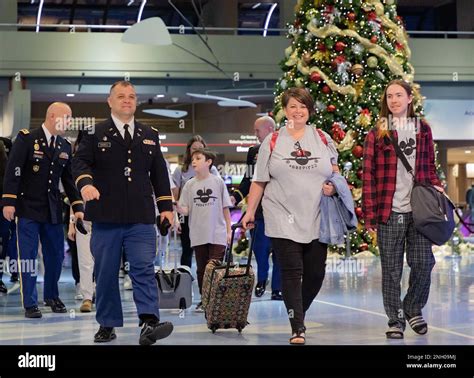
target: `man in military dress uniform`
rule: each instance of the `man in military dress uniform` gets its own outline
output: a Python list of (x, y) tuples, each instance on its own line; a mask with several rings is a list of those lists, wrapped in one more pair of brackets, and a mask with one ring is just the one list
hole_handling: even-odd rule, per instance
[(17, 226), (18, 266), (20, 277), (22, 303), (27, 318), (40, 318), (42, 314), (38, 307), (36, 283), (38, 245), (41, 240), (45, 268), (44, 287), (44, 301), (55, 313), (64, 313), (68, 311), (59, 297), (58, 282), (60, 277), (64, 255), (64, 238), (62, 222), (62, 203), (59, 188), (60, 178), (67, 195), (72, 205), (77, 218), (83, 218), (83, 203), (72, 178), (71, 169), (71, 143), (62, 137), (71, 117), (71, 109), (67, 104), (56, 102), (48, 107), (45, 120), (40, 128), (30, 130), (24, 129), (19, 132), (11, 150), (5, 174), (2, 197), (3, 215), (8, 221), (16, 219)]
[(111, 87), (108, 103), (111, 109), (111, 118), (95, 126), (95, 133), (85, 133), (73, 160), (73, 176), (86, 204), (85, 219), (92, 222), (91, 250), (95, 260), (96, 296), (96, 318), (100, 326), (94, 338), (94, 342), (107, 342), (116, 338), (114, 327), (123, 327), (123, 318), (118, 277), (123, 249), (129, 268), (129, 272), (133, 285), (133, 295), (142, 328), (139, 341), (140, 345), (150, 345), (172, 333), (173, 325), (169, 322), (160, 323), (157, 283), (154, 276), (154, 260), (156, 252), (156, 234), (155, 223), (156, 219), (153, 193), (155, 194), (161, 221), (167, 218), (171, 225), (173, 221), (171, 193), (167, 168), (160, 148), (159, 135), (156, 129), (137, 122), (134, 118), (137, 101), (135, 89), (129, 81), (119, 81)]

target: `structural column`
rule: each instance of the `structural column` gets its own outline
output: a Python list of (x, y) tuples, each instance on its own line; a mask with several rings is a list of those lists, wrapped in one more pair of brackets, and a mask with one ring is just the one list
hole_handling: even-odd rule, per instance
[(31, 90), (23, 89), (22, 80), (17, 80), (21, 76), (17, 76), (11, 79), (10, 84), (11, 88), (3, 103), (3, 118), (1, 135), (5, 137), (13, 137), (23, 128), (29, 129), (31, 116)]

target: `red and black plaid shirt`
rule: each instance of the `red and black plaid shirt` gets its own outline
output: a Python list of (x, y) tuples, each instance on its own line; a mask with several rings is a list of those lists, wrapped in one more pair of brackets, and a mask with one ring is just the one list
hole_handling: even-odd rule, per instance
[[(380, 223), (387, 223), (392, 209), (392, 202), (396, 186), (397, 166), (399, 160), (391, 142), (383, 138), (377, 139), (376, 134), (376, 129), (374, 128), (369, 131), (364, 144), (363, 169), (363, 210), (366, 227), (373, 227)], [(431, 130), (425, 121), (420, 121), (420, 131), (416, 135), (416, 153), (415, 176), (417, 181), (434, 185), (441, 185), (440, 181), (436, 173), (434, 154), (434, 147)], [(396, 131), (393, 131), (394, 138), (398, 138)]]

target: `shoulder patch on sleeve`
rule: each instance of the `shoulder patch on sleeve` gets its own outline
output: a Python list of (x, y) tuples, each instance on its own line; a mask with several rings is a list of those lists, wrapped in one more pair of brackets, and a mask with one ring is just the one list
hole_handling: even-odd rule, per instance
[(30, 133), (28, 129), (21, 129), (20, 132), (21, 133), (25, 135), (28, 135)]

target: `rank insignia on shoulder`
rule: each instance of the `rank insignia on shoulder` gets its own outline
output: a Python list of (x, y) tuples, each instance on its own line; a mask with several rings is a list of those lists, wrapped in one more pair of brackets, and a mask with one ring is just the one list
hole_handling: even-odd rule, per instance
[(59, 158), (64, 159), (69, 159), (69, 157), (68, 153), (64, 152), (61, 152), (59, 156)]
[(156, 146), (156, 142), (152, 140), (148, 139), (144, 139), (143, 142), (143, 143), (147, 145), (151, 145)]
[(21, 133), (25, 135), (28, 135), (30, 133), (28, 129), (21, 129), (20, 132)]

